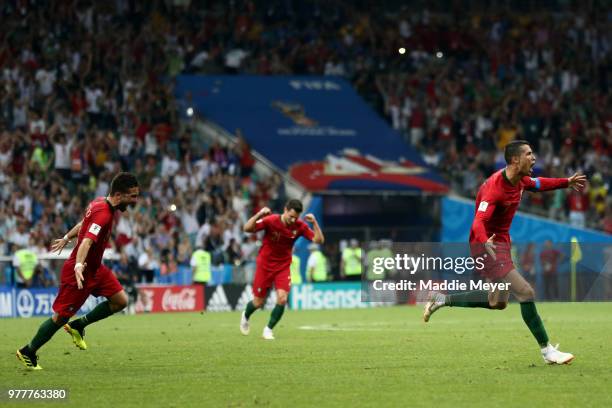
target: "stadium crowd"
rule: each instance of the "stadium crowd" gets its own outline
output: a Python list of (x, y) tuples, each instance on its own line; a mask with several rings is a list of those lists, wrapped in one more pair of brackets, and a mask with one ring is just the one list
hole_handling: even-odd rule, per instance
[(528, 194), (523, 203), (527, 210), (569, 222), (574, 226), (599, 228), (612, 233), (612, 198), (609, 193), (612, 176), (610, 158), (612, 154), (612, 111), (609, 90), (612, 55), (612, 39), (609, 28), (612, 21), (612, 12), (596, 14), (591, 10), (572, 12), (525, 14), (505, 13), (489, 16), (473, 15), (461, 23), (425, 13), (409, 18), (399, 16), (396, 27), (402, 38), (400, 45), (412, 50), (395, 58), (396, 68), (377, 75), (376, 82), (384, 102), (384, 112), (395, 129), (402, 132), (408, 142), (420, 149), (426, 162), (440, 170), (451, 183), (455, 191), (472, 198), (485, 177), (504, 165), (503, 148), (511, 140), (524, 139), (530, 142), (539, 158), (535, 173), (559, 178), (581, 171), (591, 179), (589, 189), (582, 193), (560, 190), (545, 194)]
[(0, 256), (22, 247), (42, 248), (78, 222), (89, 197), (105, 195), (112, 175), (122, 169), (137, 173), (145, 196), (137, 211), (122, 216), (116, 228), (115, 246), (123, 263), (137, 263), (147, 281), (153, 268), (168, 274), (188, 261), (195, 246), (204, 245), (213, 255), (213, 263), (253, 260), (256, 241), (243, 242), (241, 227), (247, 215), (267, 204), (278, 210), (285, 198), (279, 176), (264, 180), (252, 172), (254, 161), (246, 138), (239, 135), (235, 146), (201, 145), (192, 129), (180, 121), (180, 106), (174, 98), (172, 78), (180, 73), (319, 74), (342, 76), (350, 80), (358, 91), (422, 152), (425, 160), (447, 176), (455, 191), (473, 197), (478, 184), (500, 161), (500, 146), (517, 137), (527, 138), (537, 148), (542, 174), (560, 175), (582, 170), (592, 178), (591, 189), (583, 196), (559, 192), (527, 199), (528, 209), (612, 232), (610, 152), (612, 145), (612, 113), (608, 85), (611, 53), (610, 12), (541, 13), (530, 16), (505, 12), (489, 16), (455, 9), (447, 14), (394, 8), (393, 2), (375, 16), (368, 12), (369, 2), (154, 1), (150, 2), (38, 1), (4, 1), (0, 8), (3, 25), (0, 40)]
[(144, 198), (134, 212), (126, 213), (118, 220), (114, 244), (122, 263), (138, 264), (142, 275), (134, 279), (152, 280), (151, 271), (157, 269), (163, 274), (173, 273), (180, 264), (188, 265), (193, 250), (201, 245), (213, 255), (213, 264), (241, 261), (254, 257), (254, 241), (238, 248), (243, 239), (241, 227), (251, 209), (271, 205), (276, 209), (284, 199), (279, 176), (264, 180), (253, 173), (254, 160), (247, 142), (237, 131), (237, 143), (230, 147), (200, 144), (189, 127), (180, 126), (171, 83), (161, 79), (171, 73), (173, 35), (161, 35), (168, 24), (160, 21), (154, 8), (142, 13), (122, 1), (114, 4), (62, 2), (39, 8), (28, 2), (9, 2), (2, 5), (4, 29), (0, 36), (0, 107), (0, 255), (8, 255), (25, 246), (41, 254), (54, 238), (62, 237), (79, 220), (89, 199), (106, 195), (111, 177), (121, 170), (134, 172), (140, 180)]

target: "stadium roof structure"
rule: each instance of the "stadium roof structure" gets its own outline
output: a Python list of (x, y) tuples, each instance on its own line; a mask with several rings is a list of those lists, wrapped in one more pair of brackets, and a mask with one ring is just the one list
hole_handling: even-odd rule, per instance
[(348, 82), (337, 77), (295, 76), (213, 76), (183, 75), (178, 77), (175, 90), (180, 101), (189, 99), (199, 114), (231, 132), (239, 127), (254, 150), (265, 157), (280, 169), (287, 172), (299, 183), (311, 192), (350, 191), (388, 191), (442, 194), (448, 192), (448, 186), (440, 176), (424, 162), (417, 151), (403, 141), (401, 135), (395, 131), (359, 96)]

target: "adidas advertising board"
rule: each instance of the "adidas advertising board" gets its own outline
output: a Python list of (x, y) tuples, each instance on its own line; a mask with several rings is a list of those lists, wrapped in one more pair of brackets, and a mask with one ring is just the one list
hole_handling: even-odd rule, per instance
[(220, 285), (212, 287), (213, 291), (211, 295), (206, 297), (206, 310), (212, 312), (231, 311), (233, 309), (229, 302), (225, 291), (223, 285)]
[[(244, 310), (248, 302), (253, 299), (252, 288), (251, 284), (224, 284), (215, 286), (207, 286), (205, 290), (206, 298), (206, 310), (211, 312), (232, 311), (239, 311)], [(263, 309), (271, 309), (275, 306), (277, 297), (275, 290), (270, 290), (265, 304)]]
[(245, 285), (237, 302), (235, 308), (235, 310), (244, 310), (249, 301), (253, 300), (252, 287), (249, 283), (248, 285)]

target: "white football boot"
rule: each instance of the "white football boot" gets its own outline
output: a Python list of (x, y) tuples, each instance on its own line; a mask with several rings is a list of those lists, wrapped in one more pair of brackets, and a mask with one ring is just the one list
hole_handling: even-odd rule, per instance
[(439, 309), (445, 306), (445, 295), (441, 293), (437, 292), (430, 292), (428, 301), (425, 305), (424, 309), (423, 318), (424, 322), (428, 322), (432, 314)]
[(245, 315), (245, 313), (243, 310), (241, 317), (240, 326), (240, 330), (243, 335), (248, 335), (250, 331), (250, 324), (248, 320)]
[(541, 349), (542, 356), (544, 360), (547, 364), (569, 364), (574, 358), (574, 354), (562, 352), (558, 350), (559, 343), (555, 346), (548, 344), (548, 346)]
[(271, 329), (266, 326), (267, 327), (264, 327), (263, 333), (262, 335), (263, 339), (268, 340), (275, 340), (272, 329)]

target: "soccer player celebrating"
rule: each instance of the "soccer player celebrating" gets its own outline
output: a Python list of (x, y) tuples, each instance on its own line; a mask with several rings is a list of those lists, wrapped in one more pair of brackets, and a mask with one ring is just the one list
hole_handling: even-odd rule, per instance
[[(77, 243), (62, 269), (59, 292), (53, 304), (54, 315), (42, 323), (33, 339), (16, 353), (19, 360), (28, 368), (35, 370), (43, 369), (38, 363), (37, 350), (50, 340), (55, 333), (62, 327), (72, 336), (73, 341), (78, 348), (85, 350), (87, 346), (84, 340), (84, 330), (86, 326), (109, 316), (125, 308), (128, 301), (127, 295), (111, 270), (102, 264), (102, 257), (110, 237), (116, 210), (124, 211), (138, 201), (139, 187), (136, 177), (129, 173), (119, 173), (112, 179), (109, 196), (97, 198), (89, 204), (83, 220), (75, 226), (61, 239), (55, 240), (52, 246), (52, 251), (60, 252), (73, 237), (78, 236)], [(104, 296), (108, 300), (99, 304), (89, 313), (68, 323), (69, 319), (78, 311), (90, 294), (97, 296)]]
[(511, 292), (519, 302), (523, 319), (540, 346), (543, 359), (548, 364), (566, 364), (572, 361), (575, 356), (560, 351), (550, 344), (546, 331), (534, 304), (535, 291), (516, 269), (511, 258), (511, 243), (509, 231), (512, 220), (521, 200), (523, 190), (536, 191), (545, 191), (570, 187), (576, 190), (584, 189), (587, 176), (576, 174), (568, 178), (530, 178), (536, 159), (528, 141), (516, 140), (505, 146), (504, 156), (507, 164), (505, 168), (495, 173), (481, 185), (476, 198), (476, 209), (469, 240), (473, 257), (482, 256), (484, 260), (483, 276), (491, 282), (509, 283), (509, 290), (495, 290), (491, 291), (479, 290), (446, 295), (432, 291), (424, 310), (424, 321), (427, 322), (435, 311), (445, 306), (466, 307), (476, 307), (501, 310), (506, 307)]
[(242, 334), (248, 335), (250, 330), (249, 319), (253, 312), (263, 306), (268, 291), (274, 282), (277, 295), (277, 303), (271, 313), (269, 321), (263, 332), (263, 338), (267, 340), (274, 340), (273, 329), (282, 317), (290, 288), (290, 266), (292, 258), (292, 251), (295, 241), (301, 236), (315, 243), (320, 244), (324, 243), (324, 236), (313, 214), (307, 214), (304, 218), (313, 225), (313, 230), (309, 228), (307, 224), (298, 218), (303, 209), (302, 203), (298, 200), (292, 198), (285, 205), (283, 214), (272, 214), (269, 208), (265, 207), (247, 221), (243, 228), (245, 232), (252, 233), (264, 230), (263, 243), (256, 261), (257, 266), (252, 288), (254, 299), (248, 303), (241, 317), (240, 328)]

